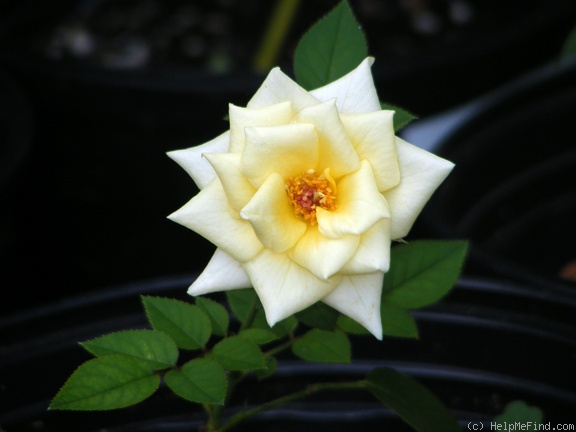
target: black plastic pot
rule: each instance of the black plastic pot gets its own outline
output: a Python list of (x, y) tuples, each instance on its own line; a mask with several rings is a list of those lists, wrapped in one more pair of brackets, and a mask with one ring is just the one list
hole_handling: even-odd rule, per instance
[[(576, 399), (573, 362), (576, 357), (576, 327), (565, 319), (576, 311), (576, 302), (543, 291), (536, 287), (523, 287), (486, 280), (462, 279), (453, 293), (442, 305), (415, 313), (421, 333), (419, 341), (388, 339), (378, 342), (369, 337), (356, 339), (353, 344), (354, 362), (350, 365), (319, 365), (296, 361), (290, 356), (280, 357), (278, 374), (273, 378), (262, 382), (249, 380), (237, 390), (239, 396), (232, 398), (230, 412), (303, 388), (310, 382), (361, 379), (371, 368), (383, 366), (394, 367), (419, 379), (444, 401), (463, 424), (473, 420), (488, 421), (510, 401), (520, 399), (542, 408), (548, 421), (568, 422)], [(138, 295), (146, 294), (185, 298), (185, 289), (192, 277), (158, 280), (100, 291), (97, 295), (77, 298), (0, 320), (0, 331), (6, 336), (0, 349), (0, 426), (12, 432), (37, 430), (52, 431), (191, 431), (201, 423), (202, 411), (162, 389), (145, 403), (124, 410), (91, 413), (46, 411), (49, 401), (76, 366), (90, 357), (76, 343), (115, 330), (145, 327), (145, 320), (140, 308)], [(301, 403), (292, 403), (259, 416), (237, 430), (322, 430), (353, 431), (360, 427), (410, 430), (387, 409), (363, 392), (322, 393)]]
[(540, 283), (550, 289), (567, 290), (576, 296), (576, 284), (562, 270), (576, 258), (574, 247), (574, 199), (576, 191), (576, 147), (572, 139), (575, 129), (572, 113), (576, 105), (576, 63), (570, 62), (561, 66), (557, 65), (503, 89), (497, 94), (465, 109), (473, 113), (456, 125), (444, 139), (433, 145), (439, 154), (455, 162), (456, 167), (424, 210), (423, 221), (432, 234), (450, 237), (470, 238), (472, 242), (471, 262), (479, 267), (479, 272), (494, 271), (515, 279)]

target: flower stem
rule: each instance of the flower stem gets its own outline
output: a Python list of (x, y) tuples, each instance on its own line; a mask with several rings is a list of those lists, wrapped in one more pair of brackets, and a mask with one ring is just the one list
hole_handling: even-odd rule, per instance
[(273, 66), (276, 61), (280, 50), (288, 34), (301, 0), (279, 0), (275, 9), (272, 15), (268, 21), (268, 25), (256, 55), (253, 61), (253, 69), (258, 72), (262, 73), (266, 72)]
[(366, 388), (366, 381), (364, 380), (357, 381), (336, 383), (318, 383), (312, 384), (301, 390), (270, 401), (249, 410), (243, 411), (233, 416), (219, 428), (214, 430), (214, 432), (226, 432), (239, 423), (264, 411), (286, 403), (301, 399), (322, 391), (331, 390), (339, 390), (362, 389)]

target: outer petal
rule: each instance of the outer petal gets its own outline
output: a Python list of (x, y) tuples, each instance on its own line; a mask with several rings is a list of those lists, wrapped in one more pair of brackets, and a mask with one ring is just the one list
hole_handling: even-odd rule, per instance
[(359, 245), (356, 252), (340, 271), (341, 274), (356, 274), (371, 273), (377, 271), (381, 271), (385, 273), (389, 270), (390, 262), (390, 249), (391, 245), (390, 230), (390, 219), (382, 219), (377, 222), (367, 231), (361, 235)]
[(251, 281), (239, 262), (220, 249), (216, 249), (214, 254), (207, 266), (204, 270), (188, 289), (188, 294), (195, 296), (220, 291), (225, 291), (251, 287)]
[(295, 263), (284, 254), (275, 254), (267, 250), (265, 250), (252, 260), (243, 265), (263, 305), (268, 324), (272, 326), (283, 319), (310, 306), (328, 295), (338, 284), (340, 277), (336, 276), (327, 281), (320, 280), (307, 270)]
[(335, 178), (354, 172), (359, 168), (359, 160), (355, 150), (347, 135), (333, 100), (307, 108), (299, 112), (292, 121), (296, 123), (309, 123), (313, 124), (318, 135), (319, 139), (319, 163), (318, 170), (322, 171), (329, 166), (330, 174)]
[(188, 149), (173, 151), (166, 154), (180, 165), (193, 179), (199, 188), (202, 189), (216, 177), (216, 174), (208, 162), (202, 156), (203, 153), (218, 153), (227, 152), (229, 147), (230, 134), (228, 130), (214, 139), (196, 147), (192, 147)]
[(268, 127), (246, 128), (246, 142), (241, 161), (241, 170), (255, 188), (259, 188), (271, 173), (279, 173), (283, 179), (300, 175), (308, 169), (316, 167), (318, 160), (318, 137), (312, 124), (292, 124), (288, 125)]
[(337, 288), (325, 297), (322, 301), (361, 324), (373, 334), (377, 339), (382, 340), (382, 327), (380, 309), (381, 294), (383, 283), (384, 273), (380, 272), (370, 273), (370, 274), (351, 276), (344, 276)]
[(179, 210), (169, 216), (171, 220), (181, 224), (203, 236), (237, 260), (243, 262), (251, 259), (262, 250), (263, 246), (257, 238), (250, 223), (234, 216), (227, 202), (225, 193), (219, 180), (215, 179)]
[(390, 214), (385, 201), (377, 188), (371, 166), (365, 159), (358, 170), (354, 173), (344, 177), (338, 184), (337, 199), (339, 207), (333, 211), (328, 211), (318, 207), (316, 212), (319, 230), (325, 236), (335, 238), (348, 234), (362, 234), (382, 218), (388, 218)]
[(219, 154), (206, 154), (204, 155), (216, 172), (226, 194), (229, 204), (235, 211), (239, 212), (248, 202), (257, 191), (250, 183), (243, 174), (240, 169), (241, 159), (241, 154), (237, 153), (221, 153)]
[(229, 107), (230, 129), (230, 152), (241, 152), (244, 146), (245, 138), (245, 130), (247, 127), (266, 126), (274, 126), (289, 123), (294, 114), (290, 101), (285, 101), (277, 104), (259, 108), (246, 108), (240, 107), (230, 104)]
[(383, 192), (397, 185), (400, 180), (400, 172), (393, 123), (393, 111), (380, 110), (375, 112), (360, 114), (341, 114), (342, 121), (347, 133), (355, 147), (359, 158), (368, 160), (372, 166), (379, 191)]
[(349, 261), (356, 251), (360, 240), (358, 235), (346, 235), (336, 239), (327, 238), (320, 234), (315, 226), (308, 226), (306, 233), (298, 242), (294, 248), (288, 252), (288, 256), (297, 263), (306, 268), (316, 276), (322, 279), (327, 279), (337, 273), (347, 261)]
[(273, 172), (265, 181), (249, 203), (241, 210), (240, 215), (251, 223), (258, 238), (266, 247), (275, 253), (281, 253), (293, 247), (306, 231), (307, 224), (294, 214), (293, 208), (286, 195), (284, 179), (278, 174)]
[(391, 235), (393, 240), (402, 238), (407, 235), (418, 215), (433, 193), (454, 167), (453, 163), (439, 157), (397, 138), (397, 146), (400, 162), (401, 180), (399, 185), (383, 194), (386, 198), (390, 207), (391, 219)]
[(321, 101), (325, 101), (336, 98), (337, 102), (338, 111), (344, 113), (359, 113), (377, 111), (381, 109), (379, 100), (370, 69), (374, 61), (373, 58), (368, 57), (355, 69), (341, 78), (325, 86), (309, 92), (315, 97)]
[(304, 108), (319, 103), (317, 99), (283, 73), (279, 68), (273, 68), (261, 86), (255, 94), (247, 104), (247, 108), (258, 108), (286, 101), (291, 101), (295, 111), (299, 111)]

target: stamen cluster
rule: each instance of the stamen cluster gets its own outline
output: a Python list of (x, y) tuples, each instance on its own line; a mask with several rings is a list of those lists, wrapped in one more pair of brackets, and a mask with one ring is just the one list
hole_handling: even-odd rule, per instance
[(309, 169), (300, 176), (293, 178), (289, 178), (286, 182), (286, 192), (294, 208), (295, 214), (302, 217), (313, 226), (317, 223), (316, 213), (316, 209), (320, 207), (327, 210), (333, 210), (337, 208), (335, 192), (335, 186), (332, 179), (327, 178), (324, 174), (318, 176), (314, 169)]

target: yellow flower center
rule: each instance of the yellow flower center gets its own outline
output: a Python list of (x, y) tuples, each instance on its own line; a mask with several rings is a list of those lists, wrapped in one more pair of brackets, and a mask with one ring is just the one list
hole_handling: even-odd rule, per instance
[(295, 214), (302, 217), (313, 226), (317, 223), (316, 210), (319, 207), (328, 210), (333, 210), (337, 208), (336, 197), (336, 183), (330, 175), (329, 168), (326, 168), (320, 176), (311, 168), (298, 177), (290, 178), (286, 181), (286, 188), (287, 194), (294, 208)]

